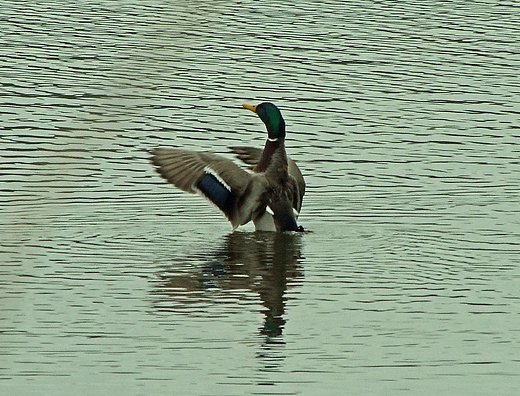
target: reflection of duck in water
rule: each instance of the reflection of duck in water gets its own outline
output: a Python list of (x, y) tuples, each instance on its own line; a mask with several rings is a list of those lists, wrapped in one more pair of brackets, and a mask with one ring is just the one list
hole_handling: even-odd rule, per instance
[[(190, 301), (200, 306), (206, 297), (204, 291), (216, 287), (226, 291), (233, 291), (233, 297), (237, 296), (236, 290), (246, 290), (241, 298), (248, 300), (251, 296), (247, 289), (259, 294), (264, 309), (265, 321), (259, 333), (272, 337), (280, 336), (285, 322), (283, 318), (285, 306), (287, 283), (303, 276), (299, 263), (301, 262), (300, 241), (301, 234), (293, 233), (246, 233), (237, 232), (227, 235), (225, 245), (213, 255), (205, 253), (206, 261), (200, 266), (193, 266), (191, 272), (174, 272), (163, 276), (154, 294), (158, 297), (156, 308), (162, 311), (186, 311), (189, 307)], [(223, 303), (229, 303), (229, 296), (224, 295)]]
[(263, 150), (250, 147), (231, 147), (232, 151), (244, 162), (252, 167), (252, 174), (228, 159), (208, 152), (198, 152), (180, 149), (164, 148), (155, 150), (152, 160), (158, 171), (166, 180), (182, 190), (192, 193), (199, 192), (216, 205), (227, 217), (234, 229), (253, 220), (257, 231), (303, 231), (302, 227), (297, 225), (297, 218), (300, 211), (305, 190), (305, 182), (299, 169), (286, 153), (284, 144), (285, 138), (285, 123), (280, 111), (275, 105), (266, 102), (256, 106), (244, 105), (244, 107), (256, 113), (266, 125), (268, 137)]

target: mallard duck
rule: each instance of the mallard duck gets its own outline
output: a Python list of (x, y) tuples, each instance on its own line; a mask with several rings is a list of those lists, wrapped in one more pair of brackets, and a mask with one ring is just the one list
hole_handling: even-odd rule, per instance
[(257, 231), (303, 231), (303, 227), (297, 225), (297, 218), (300, 211), (305, 190), (305, 182), (299, 169), (286, 153), (284, 144), (286, 132), (284, 120), (279, 109), (273, 103), (265, 102), (256, 106), (244, 104), (243, 107), (256, 113), (266, 126), (268, 135), (264, 149), (241, 146), (230, 147), (231, 151), (242, 161), (249, 166), (248, 170), (241, 168), (232, 161), (217, 154), (172, 148), (161, 148), (154, 150), (151, 160), (159, 174), (170, 183), (184, 191), (191, 193), (200, 193), (207, 198), (224, 213), (234, 229), (253, 220)]

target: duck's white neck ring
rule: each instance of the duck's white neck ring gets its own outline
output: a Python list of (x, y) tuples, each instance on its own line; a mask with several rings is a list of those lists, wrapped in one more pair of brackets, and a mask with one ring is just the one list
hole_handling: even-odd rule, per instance
[(276, 142), (280, 139), (278, 138), (269, 138), (268, 136), (267, 140), (271, 142)]

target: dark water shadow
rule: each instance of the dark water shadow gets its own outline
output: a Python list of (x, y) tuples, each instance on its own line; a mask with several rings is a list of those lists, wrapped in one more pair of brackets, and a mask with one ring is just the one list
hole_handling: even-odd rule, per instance
[[(170, 269), (160, 274), (153, 291), (155, 309), (162, 312), (171, 312), (200, 313), (208, 299), (215, 302), (214, 290), (234, 291), (233, 297), (247, 302), (252, 299), (251, 292), (258, 296), (263, 306), (264, 322), (258, 333), (266, 337), (266, 343), (280, 343), (285, 323), (284, 317), (286, 301), (286, 291), (288, 287), (295, 285), (295, 280), (303, 277), (301, 246), (302, 233), (235, 232), (226, 236), (221, 246), (214, 249), (196, 253), (191, 257), (186, 257), (186, 261), (182, 263), (175, 262)], [(216, 300), (217, 304), (229, 304), (229, 294), (222, 301)], [(240, 304), (235, 304), (233, 309), (240, 308)]]

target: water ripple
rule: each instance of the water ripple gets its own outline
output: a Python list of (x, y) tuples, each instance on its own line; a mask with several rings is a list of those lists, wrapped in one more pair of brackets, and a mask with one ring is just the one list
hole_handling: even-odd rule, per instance
[[(93, 382), (116, 394), (135, 393), (136, 386), (160, 395), (173, 387), (181, 394), (224, 394), (273, 392), (277, 394), (344, 394), (345, 385), (359, 394), (401, 393), (518, 394), (518, 386), (510, 378), (518, 374), (518, 301), (520, 214), (518, 207), (520, 59), (518, 9), (513, 2), (466, 2), (418, 3), (318, 0), (270, 3), (231, 1), (133, 1), (55, 2), (6, 1), (0, 9), (3, 26), (0, 66), (0, 146), (0, 289), (3, 362), (0, 366), (0, 387), (9, 387), (10, 394), (74, 393), (91, 394)], [(149, 150), (160, 145), (227, 153), (230, 145), (262, 146), (265, 136), (260, 120), (240, 109), (243, 102), (274, 101), (282, 110), (288, 125), (287, 150), (303, 170), (308, 186), (300, 221), (309, 232), (286, 239), (231, 232), (226, 220), (200, 197), (186, 195), (162, 182), (149, 163)]]

